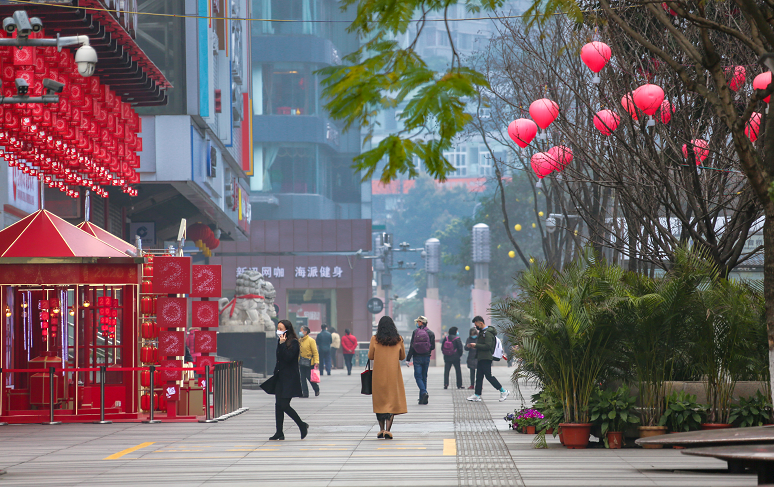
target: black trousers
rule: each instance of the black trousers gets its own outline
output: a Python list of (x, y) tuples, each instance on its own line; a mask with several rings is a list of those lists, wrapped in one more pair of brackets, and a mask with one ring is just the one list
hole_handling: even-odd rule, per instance
[(312, 367), (299, 366), (300, 371), (301, 375), (302, 393), (304, 397), (309, 397), (309, 392), (307, 382), (311, 384), (314, 391), (319, 393), (319, 386), (317, 383), (311, 382), (311, 373)]
[(469, 366), (470, 376), (470, 385), (473, 386), (475, 385), (476, 371), (476, 367), (472, 367), (471, 369)]
[(449, 380), (450, 370), (452, 366), (455, 368), (457, 388), (462, 388), (462, 376), (460, 364), (460, 360), (459, 358), (455, 360), (445, 360), (444, 369), (444, 385), (445, 387), (449, 385)]
[(476, 373), (475, 394), (480, 396), (482, 393), (483, 381), (484, 377), (499, 391), (502, 387), (499, 381), (494, 376), (493, 378), (491, 370), (492, 364), (492, 360), (478, 360), (477, 365)]
[(295, 410), (290, 406), (291, 398), (284, 398), (275, 396), (276, 400), (275, 405), (275, 411), (276, 433), (283, 433), (284, 414), (287, 414), (299, 427), (303, 422)]
[(347, 353), (343, 354), (343, 355), (345, 363), (347, 369), (348, 375), (351, 375), (352, 364), (352, 360), (354, 356), (354, 354), (345, 354)]

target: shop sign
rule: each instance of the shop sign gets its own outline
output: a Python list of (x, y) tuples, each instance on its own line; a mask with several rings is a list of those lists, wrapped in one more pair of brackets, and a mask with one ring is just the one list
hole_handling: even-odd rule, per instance
[[(312, 278), (341, 279), (343, 276), (343, 269), (339, 266), (330, 267), (330, 266), (298, 266), (293, 268), (293, 277), (298, 278)], [(237, 277), (248, 270), (260, 272), (264, 278), (284, 278), (286, 274), (284, 267), (237, 267), (236, 272)]]
[(249, 202), (249, 192), (244, 189), (239, 185), (237, 185), (238, 190), (237, 199), (239, 207), (238, 210), (238, 224), (240, 228), (248, 234), (250, 233), (251, 210), (251, 206)]
[(39, 183), (37, 178), (24, 173), (16, 167), (7, 167), (8, 177), (8, 203), (12, 206), (22, 211), (29, 213), (33, 213), (39, 209)]

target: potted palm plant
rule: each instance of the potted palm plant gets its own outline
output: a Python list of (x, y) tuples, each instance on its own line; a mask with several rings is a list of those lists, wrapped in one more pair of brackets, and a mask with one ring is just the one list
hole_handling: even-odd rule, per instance
[(623, 432), (627, 426), (639, 423), (639, 418), (635, 415), (636, 396), (630, 396), (628, 387), (622, 386), (615, 390), (597, 390), (591, 400), (591, 421), (599, 425), (606, 448), (617, 449), (623, 447)]
[(516, 280), (523, 291), (518, 298), (506, 300), (495, 306), (496, 315), (511, 322), (504, 328), (511, 344), (518, 345), (516, 355), (521, 361), (513, 377), (537, 381), (561, 402), (565, 421), (560, 426), (565, 446), (569, 448), (585, 448), (588, 444), (591, 426), (589, 408), (589, 400), (599, 381), (607, 374), (618, 355), (615, 313), (618, 301), (625, 294), (621, 281), (624, 271), (617, 267), (598, 261), (592, 251), (587, 249), (583, 256), (570, 264), (560, 273), (541, 263), (533, 265)]

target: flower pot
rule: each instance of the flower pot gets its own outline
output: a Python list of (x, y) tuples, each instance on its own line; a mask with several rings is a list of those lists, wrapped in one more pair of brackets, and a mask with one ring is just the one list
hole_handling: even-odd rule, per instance
[(534, 426), (527, 426), (526, 429), (526, 433), (529, 434), (536, 434), (536, 427)]
[(726, 429), (734, 427), (730, 424), (720, 423), (702, 423), (700, 427), (701, 430), (707, 430)]
[(558, 435), (560, 442), (560, 443), (563, 447), (565, 445), (564, 440), (564, 438), (563, 433), (561, 427), (558, 434)]
[(618, 449), (622, 448), (623, 442), (623, 432), (608, 432), (606, 435), (609, 449)]
[[(640, 438), (644, 438), (666, 434), (667, 426), (639, 426), (638, 429), (640, 434)], [(663, 448), (663, 445), (643, 445), (643, 448), (650, 449), (654, 449)]]
[(590, 423), (562, 423), (561, 425), (563, 437), (563, 445), (569, 449), (585, 449), (588, 445), (592, 424)]
[(554, 429), (552, 428), (548, 428), (545, 430), (545, 434), (548, 435), (553, 435)]

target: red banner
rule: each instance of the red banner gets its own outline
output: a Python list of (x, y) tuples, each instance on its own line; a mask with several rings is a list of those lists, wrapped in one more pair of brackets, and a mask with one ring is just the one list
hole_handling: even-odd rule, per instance
[(159, 256), (154, 259), (154, 267), (153, 292), (157, 294), (189, 294), (191, 291), (191, 257), (179, 257)]

